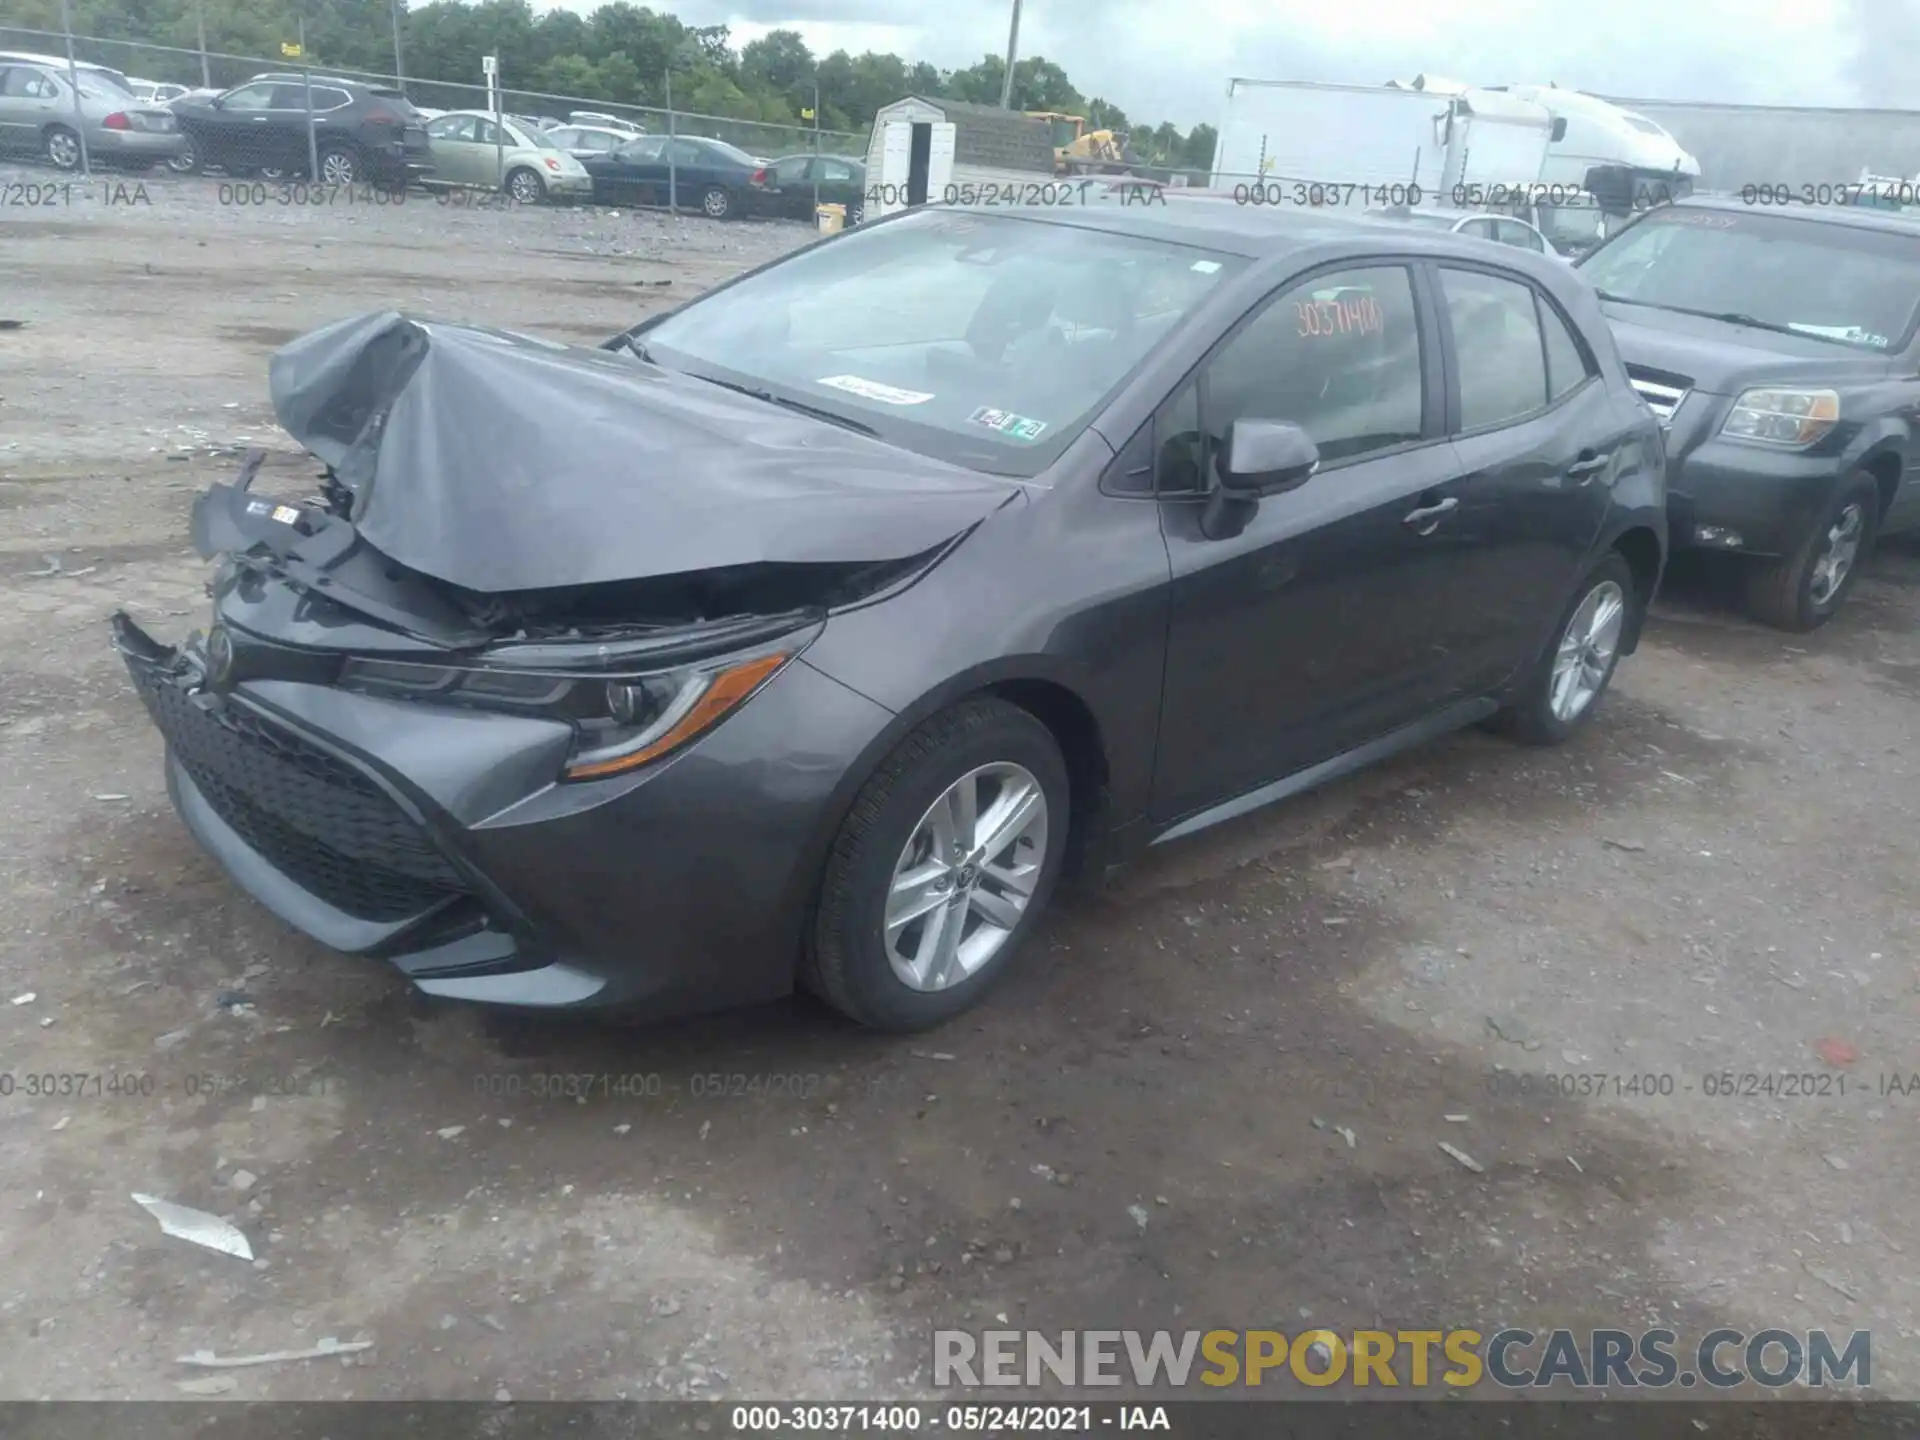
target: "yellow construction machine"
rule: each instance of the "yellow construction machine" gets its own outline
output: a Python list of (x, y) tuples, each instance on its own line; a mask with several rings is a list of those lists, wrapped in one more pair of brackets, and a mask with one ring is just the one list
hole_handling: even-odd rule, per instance
[(1109, 129), (1088, 130), (1086, 117), (1056, 112), (1030, 112), (1027, 117), (1047, 122), (1050, 126), (1055, 159), (1055, 173), (1060, 175), (1125, 173), (1137, 161), (1128, 147), (1126, 134)]

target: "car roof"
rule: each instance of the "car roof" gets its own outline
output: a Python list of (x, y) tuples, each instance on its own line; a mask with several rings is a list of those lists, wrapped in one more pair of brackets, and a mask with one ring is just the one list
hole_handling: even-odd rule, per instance
[[(1765, 212), (1792, 219), (1847, 226), (1898, 234), (1914, 234), (1920, 231), (1920, 214), (1882, 210), (1868, 206), (1834, 205), (1830, 206), (1800, 206), (1760, 207)], [(1757, 207), (1734, 196), (1707, 196), (1694, 194), (1651, 209), (1680, 209), (1752, 214)]]
[(821, 152), (816, 156), (814, 152), (806, 151), (781, 155), (768, 160), (769, 164), (783, 163), (787, 160), (816, 158), (836, 160), (864, 167), (865, 161), (864, 157), (828, 152)]
[[(64, 72), (70, 64), (65, 57), (21, 51), (0, 50), (0, 63), (28, 64)], [(118, 78), (123, 73), (109, 66), (77, 59), (70, 63), (75, 70), (103, 74)]]
[(349, 87), (373, 90), (394, 89), (376, 82), (316, 73), (309, 76), (303, 72), (262, 72), (231, 88), (236, 89), (252, 84), (265, 81), (280, 82), (307, 82), (335, 87)]
[(989, 217), (1006, 217), (1212, 250), (1258, 261), (1282, 261), (1303, 252), (1317, 252), (1317, 259), (1337, 259), (1341, 249), (1378, 256), (1394, 253), (1487, 263), (1498, 252), (1502, 263), (1552, 284), (1562, 284), (1565, 265), (1548, 266), (1548, 257), (1513, 246), (1496, 246), (1474, 236), (1344, 213), (1252, 205), (1101, 205), (936, 205), (939, 211)]

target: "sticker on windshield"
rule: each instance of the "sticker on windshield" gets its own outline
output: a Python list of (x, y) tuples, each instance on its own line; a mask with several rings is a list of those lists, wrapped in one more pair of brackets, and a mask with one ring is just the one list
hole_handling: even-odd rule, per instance
[(968, 417), (970, 423), (980, 425), (1021, 441), (1030, 442), (1037, 440), (1047, 428), (1047, 424), (1005, 410), (981, 406)]
[(1205, 274), (1212, 274), (1218, 272), (1221, 267), (1220, 262), (1208, 260), (1196, 260), (1189, 268), (1194, 272)]
[(836, 388), (874, 401), (901, 406), (922, 404), (934, 398), (932, 393), (903, 389), (853, 375), (838, 375), (819, 379), (816, 383)]

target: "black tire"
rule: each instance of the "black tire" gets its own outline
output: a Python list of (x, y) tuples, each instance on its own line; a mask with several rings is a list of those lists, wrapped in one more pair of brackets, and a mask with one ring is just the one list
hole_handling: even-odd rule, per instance
[(203, 161), (197, 144), (189, 137), (182, 151), (165, 162), (169, 171), (178, 174), (194, 174), (203, 170)]
[(82, 161), (82, 148), (80, 135), (68, 125), (52, 124), (43, 131), (42, 146), (44, 157), (57, 169), (70, 172), (80, 169)]
[[(803, 984), (849, 1018), (874, 1029), (905, 1033), (938, 1027), (975, 1005), (1005, 971), (1046, 906), (1059, 875), (1070, 819), (1070, 787), (1065, 765), (1051, 731), (1030, 713), (997, 698), (979, 696), (932, 717), (909, 734), (881, 763), (856, 797), (828, 859), (801, 976)], [(977, 767), (1005, 763), (1021, 766), (1037, 783), (1046, 803), (1046, 841), (1028, 903), (998, 949), (965, 978), (940, 990), (914, 989), (895, 972), (884, 938), (886, 904), (896, 866), (934, 802)], [(970, 923), (971, 906), (956, 905), (958, 923)]]
[[(1766, 624), (1791, 633), (1806, 633), (1821, 627), (1836, 613), (1851, 588), (1876, 538), (1880, 515), (1879, 488), (1871, 476), (1857, 471), (1838, 487), (1834, 497), (1788, 556), (1754, 565), (1747, 578), (1746, 596), (1749, 612)], [(1822, 564), (1843, 535), (1850, 510), (1853, 518), (1852, 549), (1838, 584), (1831, 584)]]
[(521, 205), (536, 205), (544, 202), (547, 197), (545, 184), (539, 175), (530, 168), (522, 166), (514, 168), (506, 177), (503, 188), (510, 198)]
[(701, 193), (701, 210), (709, 219), (720, 220), (730, 218), (735, 209), (732, 194), (722, 186), (709, 186)]
[[(1526, 676), (1515, 699), (1494, 717), (1494, 728), (1527, 745), (1553, 745), (1561, 743), (1590, 721), (1604, 697), (1620, 658), (1622, 640), (1637, 631), (1642, 602), (1631, 567), (1620, 553), (1610, 551), (1583, 579), (1565, 607), (1545, 647)], [(1606, 655), (1594, 690), (1578, 711), (1570, 715), (1557, 712), (1554, 701), (1558, 660), (1575, 622), (1596, 592), (1618, 601), (1621, 607), (1612, 647)]]
[(329, 185), (352, 186), (360, 183), (366, 178), (367, 167), (359, 152), (349, 145), (335, 143), (321, 150), (318, 156), (319, 178), (322, 183)]

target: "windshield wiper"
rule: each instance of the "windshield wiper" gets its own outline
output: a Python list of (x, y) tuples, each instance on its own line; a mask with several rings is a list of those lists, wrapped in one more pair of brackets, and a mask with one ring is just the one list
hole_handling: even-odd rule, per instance
[(1599, 289), (1598, 297), (1604, 301), (1650, 308), (1733, 324), (1821, 340), (1836, 344), (1851, 345), (1855, 343), (1831, 336), (1822, 335), (1797, 328), (1792, 325), (1765, 320), (1744, 312), (1730, 311), (1713, 311), (1630, 298)]
[(734, 392), (836, 425), (867, 436), (878, 438), (878, 431), (868, 424), (802, 401), (778, 395), (765, 389), (703, 375), (695, 377), (706, 382)]
[(623, 336), (625, 345), (635, 357), (646, 363), (656, 363), (650, 354), (643, 340), (634, 335)]

